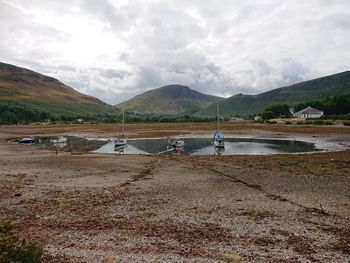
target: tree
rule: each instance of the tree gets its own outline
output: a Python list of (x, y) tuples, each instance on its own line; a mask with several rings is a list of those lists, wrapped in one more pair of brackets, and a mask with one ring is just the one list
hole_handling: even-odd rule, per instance
[(289, 106), (286, 104), (275, 104), (277, 105), (273, 105), (266, 108), (262, 114), (262, 119), (265, 120), (271, 119), (274, 118), (290, 118), (291, 116), (290, 109), (289, 111)]
[(275, 113), (271, 111), (267, 110), (264, 110), (264, 111), (261, 116), (263, 120), (267, 120), (275, 118)]
[(12, 112), (8, 111), (4, 111), (1, 115), (0, 119), (1, 119), (2, 122), (9, 123), (13, 124), (18, 123), (18, 119), (16, 115)]

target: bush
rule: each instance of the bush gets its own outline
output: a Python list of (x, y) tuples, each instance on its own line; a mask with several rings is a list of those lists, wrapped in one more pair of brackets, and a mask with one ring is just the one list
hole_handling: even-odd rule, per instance
[(267, 110), (265, 110), (262, 114), (262, 116), (261, 116), (263, 120), (268, 120), (274, 118), (275, 116), (274, 112)]
[(275, 121), (266, 121), (267, 124), (277, 124), (277, 122)]
[(332, 122), (328, 121), (318, 120), (316, 120), (312, 122), (312, 124), (317, 125), (332, 125)]
[(41, 262), (41, 258), (43, 253), (43, 248), (41, 244), (35, 241), (27, 240), (19, 236), (13, 225), (6, 221), (0, 221), (0, 262), (13, 263), (37, 263)]
[(350, 126), (350, 121), (343, 121), (344, 126)]

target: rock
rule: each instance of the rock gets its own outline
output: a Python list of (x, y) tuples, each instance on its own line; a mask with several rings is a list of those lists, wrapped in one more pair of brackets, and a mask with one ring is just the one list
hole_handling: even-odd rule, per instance
[(225, 253), (221, 253), (223, 254), (220, 254), (220, 259), (227, 263), (237, 263), (241, 261), (242, 259), (242, 257), (236, 254)]

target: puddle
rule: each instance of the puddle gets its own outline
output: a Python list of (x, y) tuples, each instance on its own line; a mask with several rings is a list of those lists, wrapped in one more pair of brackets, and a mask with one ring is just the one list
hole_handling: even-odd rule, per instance
[(174, 151), (169, 142), (168, 139), (148, 139), (128, 140), (128, 145), (125, 147), (114, 148), (114, 143), (110, 142), (92, 152), (98, 153), (121, 154), (170, 154), (193, 155), (263, 155), (274, 154), (297, 153), (313, 152), (318, 150), (313, 143), (304, 142), (300, 141), (288, 140), (258, 139), (234, 138), (225, 138), (225, 148), (216, 148), (213, 146), (211, 138), (186, 138), (184, 147)]

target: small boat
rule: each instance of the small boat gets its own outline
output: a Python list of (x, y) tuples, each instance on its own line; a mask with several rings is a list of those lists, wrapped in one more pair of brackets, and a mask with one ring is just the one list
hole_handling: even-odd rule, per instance
[(125, 136), (123, 135), (121, 135), (114, 139), (114, 146), (117, 147), (123, 146), (127, 145), (127, 139), (123, 137)]
[(20, 138), (19, 143), (26, 144), (30, 144), (35, 143), (35, 138), (33, 137), (25, 137), (21, 139)]
[(124, 134), (125, 126), (124, 128), (125, 124), (125, 113), (123, 108), (122, 124), (122, 135), (116, 136), (118, 137), (114, 139), (114, 147), (116, 148), (118, 147), (127, 145), (127, 138), (125, 138)]
[(185, 143), (184, 144), (184, 139), (179, 137), (180, 131), (180, 109), (178, 104), (178, 115), (177, 119), (178, 125), (178, 136), (174, 138), (172, 142), (171, 141), (171, 145), (174, 149), (183, 148)]
[(223, 135), (218, 131), (216, 131), (214, 135), (214, 141), (213, 143), (215, 147), (220, 148), (224, 148), (224, 144)]
[(214, 147), (219, 148), (224, 148), (224, 139), (223, 141), (224, 136), (220, 133), (219, 125), (220, 121), (219, 112), (219, 104), (217, 104), (217, 130), (214, 134), (213, 141)]
[(50, 140), (50, 144), (54, 145), (57, 144), (63, 144), (67, 143), (67, 138), (62, 136), (58, 136), (57, 139), (54, 139)]
[(172, 147), (177, 148), (185, 147), (184, 146), (184, 140), (182, 139), (175, 139), (172, 143)]

